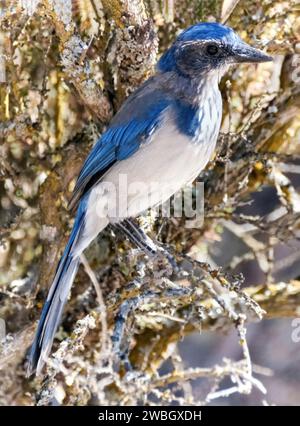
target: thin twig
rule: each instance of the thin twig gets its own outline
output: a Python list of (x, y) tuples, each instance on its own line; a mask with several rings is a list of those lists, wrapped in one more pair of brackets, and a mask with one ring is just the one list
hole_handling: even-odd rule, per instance
[(95, 289), (99, 306), (100, 308), (101, 331), (102, 353), (106, 353), (107, 347), (108, 330), (107, 321), (107, 315), (106, 306), (103, 297), (100, 284), (98, 282), (97, 278), (94, 273), (89, 264), (83, 252), (80, 256), (80, 260)]

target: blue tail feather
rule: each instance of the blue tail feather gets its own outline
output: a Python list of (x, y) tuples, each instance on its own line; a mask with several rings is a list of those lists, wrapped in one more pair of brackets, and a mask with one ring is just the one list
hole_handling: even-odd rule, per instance
[(67, 299), (78, 268), (79, 261), (79, 257), (72, 254), (78, 240), (78, 238), (83, 228), (86, 208), (87, 196), (81, 201), (73, 228), (66, 247), (58, 265), (47, 299), (43, 307), (34, 341), (32, 345), (29, 357), (28, 371), (28, 375), (32, 374), (36, 369), (38, 375), (39, 374), (51, 349), (52, 343), (61, 318), (62, 312)]

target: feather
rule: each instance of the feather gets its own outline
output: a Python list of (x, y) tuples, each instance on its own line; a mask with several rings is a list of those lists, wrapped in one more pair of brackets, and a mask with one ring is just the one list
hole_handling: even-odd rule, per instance
[(63, 309), (66, 302), (76, 273), (78, 268), (79, 257), (73, 255), (73, 251), (79, 238), (83, 228), (87, 199), (85, 196), (80, 203), (77, 216), (70, 236), (66, 247), (59, 263), (46, 301), (43, 307), (34, 341), (31, 348), (27, 372), (28, 376), (36, 370), (38, 375), (44, 364), (51, 349), (52, 344), (58, 325), (60, 321)]
[(152, 133), (155, 129), (160, 124), (161, 114), (170, 104), (169, 96), (161, 90), (150, 85), (148, 80), (145, 84), (132, 95), (128, 99), (113, 119), (110, 126), (97, 142), (87, 158), (83, 166), (76, 183), (72, 197), (69, 204), (69, 208), (73, 209), (77, 206), (79, 199), (95, 185), (116, 162), (127, 158), (134, 154), (142, 144), (148, 141)]
[(87, 211), (92, 190), (104, 174), (108, 172), (114, 163), (127, 158), (134, 154), (142, 144), (148, 141), (154, 129), (160, 125), (161, 114), (169, 105), (168, 97), (160, 90), (150, 90), (148, 82), (133, 95), (127, 101), (113, 120), (110, 126), (96, 144), (85, 162), (78, 178), (70, 204), (70, 209), (79, 206), (74, 226), (67, 245), (57, 268), (56, 273), (43, 309), (36, 334), (29, 357), (28, 375), (36, 370), (39, 374), (51, 349), (55, 333), (59, 324), (64, 306), (66, 302), (79, 265), (79, 256), (91, 241), (108, 223), (107, 219), (99, 220), (93, 219), (91, 224), (90, 215)]

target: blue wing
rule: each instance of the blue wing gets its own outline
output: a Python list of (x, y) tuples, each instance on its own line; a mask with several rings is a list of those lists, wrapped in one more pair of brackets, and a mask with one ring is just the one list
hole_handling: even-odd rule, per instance
[(110, 167), (116, 162), (130, 157), (151, 134), (159, 125), (161, 121), (161, 113), (170, 105), (171, 101), (170, 97), (155, 83), (155, 77), (153, 77), (131, 95), (113, 119), (108, 129), (97, 142), (88, 156), (84, 164), (77, 180), (72, 198), (70, 202), (70, 208), (74, 208), (82, 196), (93, 187)]

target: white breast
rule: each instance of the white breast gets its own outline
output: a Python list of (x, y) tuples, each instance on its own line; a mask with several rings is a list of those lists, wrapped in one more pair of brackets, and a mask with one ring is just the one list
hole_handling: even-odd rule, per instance
[(149, 208), (165, 202), (169, 198), (187, 184), (192, 182), (205, 167), (209, 160), (214, 150), (221, 122), (222, 102), (217, 79), (210, 84), (206, 84), (201, 93), (199, 117), (199, 125), (196, 132), (193, 136), (188, 136), (179, 131), (174, 120), (174, 112), (170, 109), (166, 111), (161, 125), (152, 135), (150, 139), (145, 143), (129, 158), (114, 164), (95, 187), (91, 191), (89, 196), (85, 219), (85, 225), (80, 237), (80, 242), (76, 245), (75, 254), (80, 254), (108, 223), (117, 223), (128, 217), (135, 217)]
[(211, 111), (207, 110), (202, 122), (203, 131), (196, 134), (194, 138), (189, 137), (179, 132), (171, 111), (167, 111), (162, 124), (159, 128), (143, 146), (129, 158), (116, 163), (104, 176), (100, 182), (92, 190), (89, 197), (84, 229), (80, 243), (77, 248), (78, 252), (82, 251), (98, 234), (109, 223), (117, 223), (128, 217), (135, 217), (149, 208), (164, 202), (185, 185), (192, 182), (205, 167), (214, 151), (220, 124), (220, 119), (216, 116), (213, 124), (210, 115)]
[[(108, 207), (112, 211), (107, 214), (110, 222), (117, 222), (126, 217), (134, 217), (147, 209), (163, 202), (188, 183), (194, 180), (207, 164), (215, 147), (216, 138), (200, 143), (193, 143), (191, 138), (179, 132), (174, 122), (172, 115), (169, 111), (164, 118), (163, 124), (153, 135), (150, 141), (146, 143), (132, 156), (114, 165), (104, 177), (102, 181), (92, 192), (89, 203), (96, 203), (96, 209), (101, 210)], [(102, 206), (105, 201), (106, 206)]]

